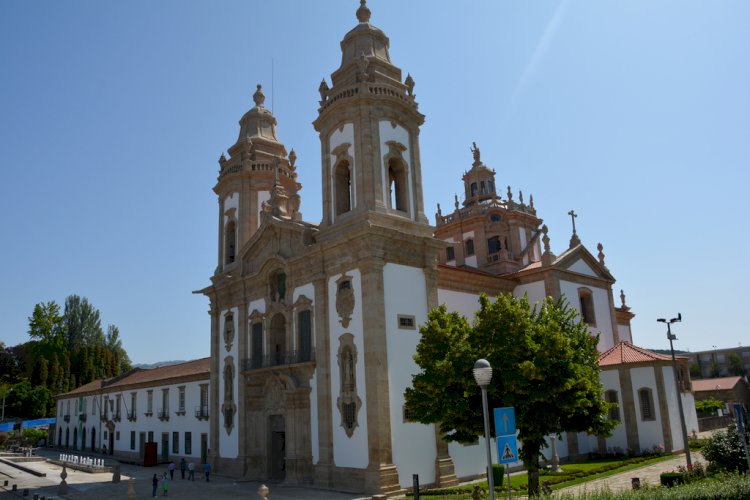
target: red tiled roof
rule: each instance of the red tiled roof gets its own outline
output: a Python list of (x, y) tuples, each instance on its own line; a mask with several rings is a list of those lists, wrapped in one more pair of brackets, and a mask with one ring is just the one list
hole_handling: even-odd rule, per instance
[(728, 390), (735, 387), (742, 377), (740, 376), (732, 376), (728, 377), (724, 377), (707, 379), (696, 379), (692, 380), (692, 384), (694, 392), (724, 390)]
[(103, 389), (107, 389), (136, 384), (142, 384), (159, 381), (205, 374), (208, 376), (210, 369), (210, 357), (177, 364), (148, 369), (136, 368), (121, 376), (108, 379), (101, 379), (93, 381), (64, 394), (58, 395), (58, 397), (88, 393)]
[[(657, 361), (671, 361), (671, 356), (656, 353), (634, 345), (629, 342), (624, 341), (617, 344), (613, 347), (599, 356), (599, 366), (609, 366), (623, 364), (639, 363)], [(686, 359), (684, 356), (677, 356), (677, 358)]]

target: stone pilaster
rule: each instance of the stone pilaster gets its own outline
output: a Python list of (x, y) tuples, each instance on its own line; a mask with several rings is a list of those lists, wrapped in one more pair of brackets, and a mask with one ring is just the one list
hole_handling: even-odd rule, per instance
[(327, 283), (326, 278), (319, 278), (313, 281), (315, 291), (314, 308), (316, 363), (315, 375), (317, 384), (318, 434), (318, 462), (315, 466), (315, 483), (324, 486), (333, 486), (332, 470), (333, 464), (333, 425), (331, 385), (331, 376), (330, 355), (331, 349), (329, 331), (328, 303), (329, 303)]
[(626, 367), (620, 367), (618, 373), (620, 382), (622, 402), (623, 420), (626, 432), (626, 439), (628, 448), (637, 453), (640, 451), (640, 444), (637, 425), (636, 403), (635, 403), (630, 369)]
[(656, 388), (656, 392), (659, 402), (659, 409), (662, 431), (664, 439), (663, 445), (666, 451), (673, 451), (673, 443), (667, 396), (665, 388), (665, 383), (663, 371), (663, 367), (658, 365), (653, 367), (655, 374)]
[(383, 273), (384, 261), (372, 258), (360, 265), (362, 288), (362, 297), (368, 297), (368, 307), (363, 308), (364, 342), (365, 381), (367, 404), (368, 454), (369, 463), (365, 476), (365, 491), (392, 494), (400, 491), (398, 472), (392, 460), (392, 443), (390, 417), (390, 408), (387, 347), (384, 304), (384, 284)]
[(458, 485), (458, 480), (455, 471), (454, 463), (449, 453), (448, 443), (442, 439), (439, 428), (439, 424), (434, 424), (435, 435), (436, 453), (435, 469), (436, 485), (440, 487), (448, 487)]
[[(220, 352), (221, 347), (220, 342), (220, 334), (219, 330), (220, 324), (219, 317), (220, 311), (215, 297), (212, 297), (210, 306), (211, 326), (211, 340), (210, 344), (211, 356), (211, 363), (209, 387), (210, 399), (210, 405), (209, 414), (210, 418), (209, 441), (209, 453), (208, 460), (216, 467), (216, 460), (220, 453), (219, 434), (221, 420), (219, 410), (219, 400), (220, 396), (219, 392), (219, 378), (221, 357)], [(200, 446), (199, 440), (196, 444)]]

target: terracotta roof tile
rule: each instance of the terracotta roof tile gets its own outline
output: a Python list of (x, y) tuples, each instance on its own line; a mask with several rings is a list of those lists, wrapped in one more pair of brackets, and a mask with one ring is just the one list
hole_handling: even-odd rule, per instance
[(725, 377), (706, 379), (696, 379), (692, 380), (692, 384), (694, 392), (724, 390), (733, 389), (739, 382), (742, 377), (738, 376), (731, 376), (729, 377)]
[[(640, 363), (656, 361), (671, 361), (671, 356), (657, 353), (648, 350), (634, 345), (626, 341), (617, 344), (613, 347), (599, 356), (599, 366), (609, 366), (623, 364)], [(687, 359), (683, 356), (676, 356), (680, 359)]]
[(114, 378), (96, 380), (84, 385), (64, 394), (58, 395), (60, 397), (88, 393), (98, 391), (102, 389), (109, 389), (136, 384), (143, 384), (178, 378), (204, 374), (208, 377), (210, 370), (210, 357), (177, 364), (148, 369), (136, 368), (125, 374)]

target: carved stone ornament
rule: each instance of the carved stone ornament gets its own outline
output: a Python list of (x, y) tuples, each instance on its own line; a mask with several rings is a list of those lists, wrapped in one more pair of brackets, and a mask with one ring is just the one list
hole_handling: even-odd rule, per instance
[(233, 315), (230, 313), (225, 316), (224, 331), (224, 338), (225, 348), (228, 353), (231, 349), (233, 344), (234, 338), (234, 326)]
[(352, 277), (343, 273), (342, 275), (336, 282), (337, 287), (336, 296), (336, 310), (339, 316), (339, 322), (344, 328), (348, 328), (351, 320), (351, 316), (354, 310), (355, 302), (355, 297), (353, 288)]
[(234, 379), (235, 371), (234, 360), (232, 356), (227, 356), (225, 359), (223, 373), (223, 382), (224, 396), (220, 411), (224, 419), (223, 425), (228, 435), (231, 435), (234, 424), (234, 417), (237, 411), (236, 405), (234, 401)]
[(340, 391), (337, 400), (337, 407), (340, 413), (341, 419), (341, 427), (343, 427), (347, 437), (351, 438), (358, 424), (358, 414), (362, 404), (361, 400), (358, 395), (357, 386), (356, 367), (358, 359), (357, 349), (354, 343), (354, 336), (350, 333), (345, 333), (339, 337), (339, 347), (337, 356), (340, 381)]

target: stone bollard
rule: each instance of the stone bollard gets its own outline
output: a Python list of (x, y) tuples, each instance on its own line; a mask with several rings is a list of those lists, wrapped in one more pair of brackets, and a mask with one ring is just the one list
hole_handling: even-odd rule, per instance
[(263, 484), (259, 487), (258, 492), (259, 498), (262, 500), (266, 500), (268, 497), (269, 492), (269, 488), (264, 484)]
[(120, 465), (118, 464), (113, 467), (113, 471), (112, 482), (115, 483), (119, 483), (121, 479), (121, 476)]
[(68, 486), (65, 480), (67, 476), (66, 466), (63, 464), (63, 469), (60, 475), (62, 480), (58, 487), (57, 492), (58, 496), (63, 496), (68, 494), (69, 490)]
[(135, 486), (135, 482), (134, 478), (130, 478), (128, 481), (128, 487), (126, 499), (129, 500), (136, 500)]
[(637, 490), (640, 489), (641, 484), (640, 483), (640, 478), (636, 477), (635, 477), (631, 479), (631, 485), (633, 490)]

